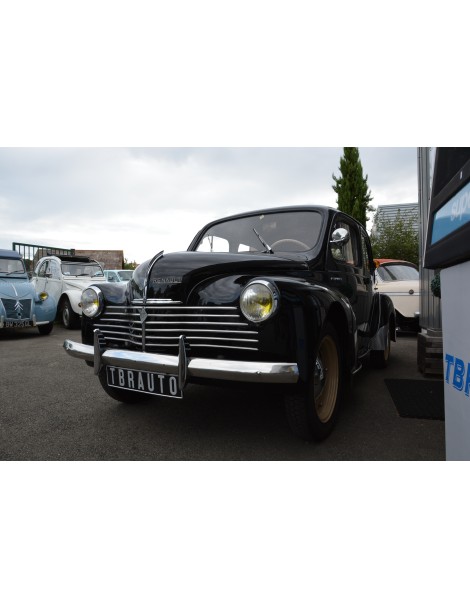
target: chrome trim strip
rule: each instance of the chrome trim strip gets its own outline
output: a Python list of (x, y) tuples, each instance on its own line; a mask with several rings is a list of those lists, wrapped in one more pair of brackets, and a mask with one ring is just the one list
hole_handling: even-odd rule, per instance
[[(187, 373), (188, 378), (200, 378), (243, 382), (292, 384), (297, 382), (299, 378), (298, 364), (286, 362), (256, 362), (195, 358), (188, 358)], [(107, 364), (132, 369), (178, 375), (180, 360), (179, 356), (172, 356), (114, 349), (108, 349), (101, 356), (103, 365)], [(64, 349), (70, 356), (94, 362), (94, 347), (66, 339), (64, 343)]]
[(162, 250), (153, 257), (149, 264), (146, 275), (144, 286), (144, 293), (142, 301), (142, 305), (145, 307), (147, 303), (147, 296), (148, 288), (150, 281), (150, 276), (153, 269), (156, 263), (163, 255), (164, 251)]
[(70, 356), (92, 362), (94, 361), (94, 347), (91, 345), (87, 345), (66, 339), (65, 340), (63, 346), (65, 350)]

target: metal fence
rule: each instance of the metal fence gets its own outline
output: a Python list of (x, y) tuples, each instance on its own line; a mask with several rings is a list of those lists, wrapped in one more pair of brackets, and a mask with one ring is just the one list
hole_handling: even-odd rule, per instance
[(75, 255), (75, 250), (42, 245), (27, 244), (21, 243), (13, 242), (12, 249), (20, 253), (25, 263), (28, 273), (32, 273), (36, 264), (41, 257), (47, 255)]

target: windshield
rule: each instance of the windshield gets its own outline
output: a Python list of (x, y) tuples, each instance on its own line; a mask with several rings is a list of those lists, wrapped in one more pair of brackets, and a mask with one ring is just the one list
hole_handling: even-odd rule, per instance
[(241, 253), (256, 252), (286, 252), (305, 252), (311, 249), (317, 244), (320, 234), (322, 219), (321, 213), (314, 211), (292, 211), (263, 214), (258, 216), (250, 216), (224, 221), (210, 227), (202, 236), (196, 246), (196, 251)]
[(25, 274), (25, 269), (24, 265), (23, 260), (19, 259), (4, 258), (0, 258), (0, 275), (21, 274)]
[(62, 263), (61, 267), (63, 275), (70, 276), (87, 276), (92, 277), (103, 276), (103, 272), (101, 268), (98, 264), (88, 263)]
[(118, 275), (122, 281), (127, 281), (131, 279), (132, 279), (133, 274), (133, 270), (121, 270), (117, 272)]
[(406, 265), (400, 264), (388, 264), (379, 266), (377, 270), (380, 278), (384, 281), (402, 281), (419, 280), (419, 273), (414, 267)]

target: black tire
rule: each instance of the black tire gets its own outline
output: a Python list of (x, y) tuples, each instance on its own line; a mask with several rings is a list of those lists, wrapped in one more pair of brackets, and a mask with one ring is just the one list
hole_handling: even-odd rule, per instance
[(52, 322), (47, 323), (49, 324), (39, 325), (38, 324), (37, 328), (40, 334), (43, 335), (47, 335), (51, 333), (54, 326), (54, 323)]
[(386, 346), (384, 350), (375, 350), (370, 352), (370, 362), (373, 367), (377, 369), (383, 369), (387, 367), (389, 362), (391, 348), (390, 323), (389, 325), (389, 329), (387, 333), (387, 342)]
[(76, 329), (80, 327), (80, 316), (74, 312), (67, 297), (63, 301), (61, 308), (61, 320), (65, 328), (70, 329)]
[(100, 371), (98, 377), (101, 385), (104, 390), (109, 396), (115, 400), (120, 402), (129, 404), (138, 403), (149, 400), (152, 396), (146, 394), (118, 388), (108, 386), (107, 382), (106, 373), (106, 369), (103, 367)]
[(285, 398), (286, 412), (290, 427), (295, 434), (303, 439), (320, 441), (326, 438), (331, 432), (336, 421), (341, 400), (342, 380), (342, 359), (340, 351), (338, 336), (335, 328), (331, 323), (327, 323), (321, 333), (313, 371), (308, 382), (301, 385), (296, 392), (287, 394)]

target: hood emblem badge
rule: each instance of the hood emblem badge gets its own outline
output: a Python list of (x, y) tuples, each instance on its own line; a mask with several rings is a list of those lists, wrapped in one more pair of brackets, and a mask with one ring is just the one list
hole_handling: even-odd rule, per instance
[(143, 308), (140, 311), (139, 316), (140, 314), (140, 319), (142, 323), (145, 323), (146, 319), (147, 319), (148, 315), (147, 311)]
[(15, 312), (18, 316), (19, 317), (22, 315), (24, 307), (23, 306), (19, 301), (17, 301), (14, 307)]
[(159, 277), (152, 280), (153, 284), (166, 284), (170, 285), (174, 284), (178, 284), (182, 283), (182, 276), (171, 276), (167, 277)]

